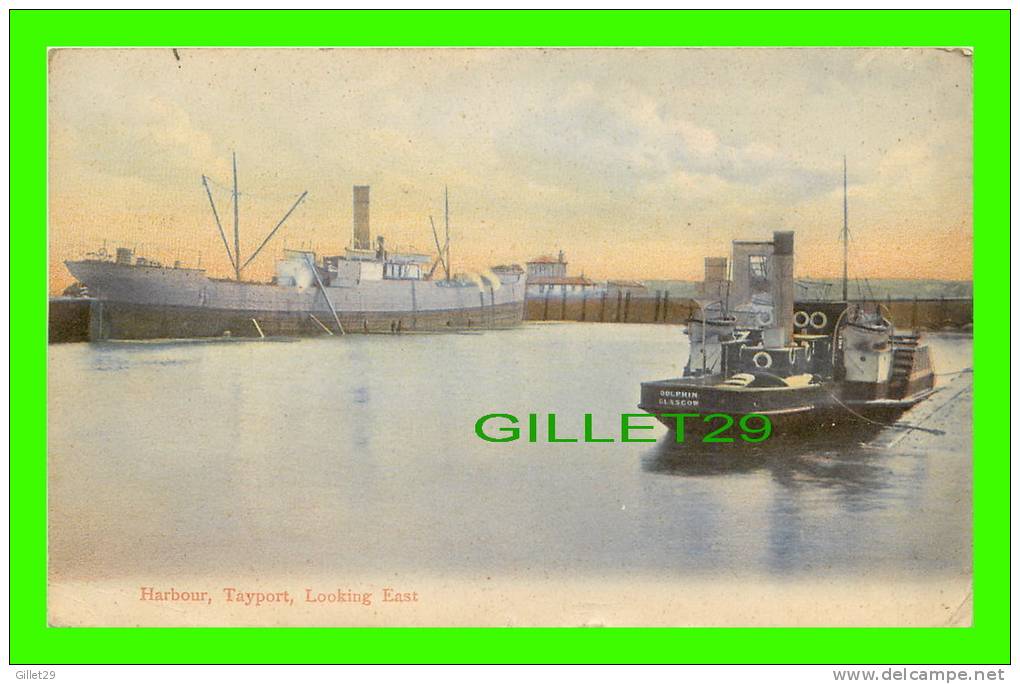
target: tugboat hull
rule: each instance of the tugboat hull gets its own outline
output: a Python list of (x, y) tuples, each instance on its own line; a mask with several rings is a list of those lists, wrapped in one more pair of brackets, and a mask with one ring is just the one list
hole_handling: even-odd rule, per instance
[[(931, 394), (934, 380), (932, 376), (915, 394), (901, 399), (863, 400), (841, 396), (844, 386), (835, 382), (796, 387), (753, 387), (743, 388), (721, 387), (716, 384), (721, 378), (691, 379), (675, 379), (642, 383), (639, 408), (654, 416), (674, 434), (677, 427), (677, 419), (674, 414), (694, 414), (698, 417), (684, 418), (685, 441), (701, 440), (726, 423), (724, 418), (705, 419), (713, 414), (723, 414), (733, 418), (732, 428), (718, 435), (741, 441), (740, 419), (749, 413), (767, 416), (772, 426), (770, 440), (783, 437), (808, 437), (863, 427), (881, 427), (893, 423), (908, 409)], [(757, 430), (761, 424), (758, 420), (750, 425)]]

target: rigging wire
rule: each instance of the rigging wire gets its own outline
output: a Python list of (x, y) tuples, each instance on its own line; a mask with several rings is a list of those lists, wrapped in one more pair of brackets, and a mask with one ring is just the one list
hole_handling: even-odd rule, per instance
[[(256, 199), (265, 199), (269, 200), (286, 199), (294, 200), (298, 197), (300, 193), (291, 193), (255, 192), (245, 191), (243, 192), (239, 190), (237, 193), (238, 196), (250, 197)], [(219, 182), (211, 176), (206, 176), (211, 186), (215, 187), (232, 197), (233, 195), (233, 187)]]
[(904, 423), (885, 423), (874, 420), (855, 411), (844, 403), (830, 390), (826, 389), (826, 391), (833, 400), (843, 408), (855, 416), (872, 424), (888, 428), (907, 430), (916, 430), (939, 436), (947, 434), (942, 430)]
[(970, 373), (974, 373), (972, 368), (966, 368), (959, 371), (948, 372), (942, 373), (935, 373), (936, 377), (943, 377), (952, 376)]

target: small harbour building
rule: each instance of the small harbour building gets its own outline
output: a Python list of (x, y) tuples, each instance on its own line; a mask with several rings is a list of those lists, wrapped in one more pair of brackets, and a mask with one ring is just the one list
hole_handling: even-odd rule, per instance
[(567, 265), (564, 252), (560, 250), (557, 257), (541, 256), (526, 262), (527, 284), (527, 297), (537, 297), (551, 295), (578, 295), (589, 294), (601, 289), (598, 284), (582, 275), (578, 276), (567, 276)]

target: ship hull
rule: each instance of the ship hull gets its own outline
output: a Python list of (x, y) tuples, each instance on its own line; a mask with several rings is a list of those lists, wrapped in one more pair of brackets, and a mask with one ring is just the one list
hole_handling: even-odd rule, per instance
[[(311, 336), (339, 334), (340, 330), (331, 313), (290, 311), (213, 309), (198, 307), (166, 306), (104, 301), (94, 302), (89, 337), (93, 340), (170, 339), (213, 337)], [(400, 333), (503, 328), (513, 327), (521, 322), (521, 307), (513, 303), (492, 307), (420, 312), (337, 312), (344, 333)]]
[[(642, 383), (640, 408), (656, 417), (675, 437), (678, 418), (669, 414), (696, 414), (698, 418), (684, 418), (684, 438), (687, 442), (700, 441), (726, 422), (723, 418), (704, 419), (711, 414), (724, 414), (734, 419), (733, 426), (718, 436), (733, 438), (734, 443), (743, 443), (739, 421), (746, 414), (766, 415), (771, 423), (771, 439), (809, 439), (829, 435), (844, 434), (848, 431), (882, 428), (895, 422), (905, 411), (932, 394), (935, 376), (931, 375), (912, 384), (913, 392), (900, 399), (862, 399), (847, 391), (845, 384), (833, 382), (802, 387), (756, 388), (724, 388), (678, 379)], [(756, 420), (748, 425), (757, 430), (762, 424)]]
[(429, 332), (471, 329), (507, 328), (520, 324), (523, 319), (524, 282), (482, 288), (473, 284), (402, 280), (365, 282), (351, 287), (300, 288), (210, 279), (200, 270), (133, 266), (106, 262), (82, 261), (66, 263), (69, 269), (94, 298), (89, 325), (89, 340), (167, 339), (212, 337), (315, 336), (343, 333)]

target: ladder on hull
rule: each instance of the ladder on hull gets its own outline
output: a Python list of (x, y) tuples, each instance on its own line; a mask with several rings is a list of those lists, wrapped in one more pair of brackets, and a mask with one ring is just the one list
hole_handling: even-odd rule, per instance
[(893, 367), (890, 382), (890, 398), (903, 399), (908, 389), (910, 377), (914, 368), (915, 357), (919, 338), (918, 334), (904, 334), (902, 335), (893, 335), (892, 340), (894, 347)]

